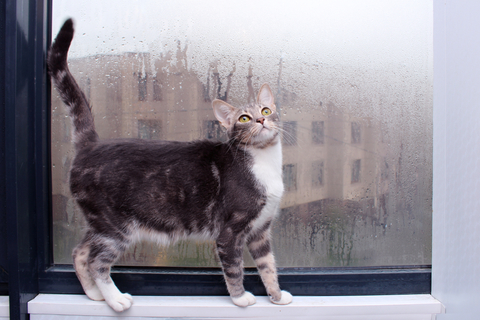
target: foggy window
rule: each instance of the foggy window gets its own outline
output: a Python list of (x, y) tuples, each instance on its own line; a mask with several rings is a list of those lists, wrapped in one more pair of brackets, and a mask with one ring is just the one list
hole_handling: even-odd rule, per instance
[[(135, 10), (124, 10), (132, 4), (127, 0), (83, 1), (55, 0), (52, 4), (52, 32), (54, 37), (67, 16), (75, 20), (76, 32), (68, 56), (69, 67), (93, 107), (96, 128), (101, 139), (126, 138), (162, 139), (176, 141), (207, 139), (226, 142), (226, 134), (213, 115), (211, 101), (219, 97), (236, 107), (254, 103), (261, 84), (268, 83), (274, 92), (276, 109), (283, 123), (282, 138), (284, 193), (277, 218), (273, 224), (272, 238), (277, 264), (281, 267), (357, 267), (431, 265), (433, 94), (433, 15), (430, 0), (405, 1), (401, 0), (336, 1), (310, 1), (278, 4), (272, 1), (219, 2), (207, 0), (201, 4), (188, 0), (166, 2), (146, 1), (135, 3)], [(71, 141), (70, 119), (55, 90), (51, 94), (51, 166), (53, 259), (55, 264), (71, 264), (71, 251), (83, 236), (85, 221), (69, 192), (68, 175), (74, 151)], [(183, 241), (166, 248), (143, 241), (128, 250), (117, 264), (129, 266), (218, 267), (213, 242)], [(246, 254), (245, 266), (253, 266), (253, 261)]]

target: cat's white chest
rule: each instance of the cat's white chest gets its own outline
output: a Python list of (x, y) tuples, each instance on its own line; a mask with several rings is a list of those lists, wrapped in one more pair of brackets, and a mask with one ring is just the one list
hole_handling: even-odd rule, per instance
[(265, 205), (258, 218), (253, 223), (253, 229), (259, 228), (267, 221), (272, 219), (277, 214), (284, 189), (282, 177), (282, 152), (281, 143), (279, 142), (275, 145), (265, 149), (257, 149), (251, 150), (253, 161), (252, 171), (256, 179), (258, 184), (264, 188), (266, 192), (267, 200)]

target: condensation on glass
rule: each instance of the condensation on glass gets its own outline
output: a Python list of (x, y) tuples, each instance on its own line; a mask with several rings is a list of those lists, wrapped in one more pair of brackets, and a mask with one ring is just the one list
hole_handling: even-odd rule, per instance
[[(274, 251), (280, 267), (314, 267), (424, 265), (431, 263), (432, 127), (432, 1), (347, 1), (299, 3), (244, 1), (238, 4), (212, 1), (144, 2), (128, 9), (132, 3), (123, 1), (75, 1), (58, 0), (53, 3), (53, 28), (55, 33), (65, 18), (71, 16), (76, 21), (76, 33), (69, 57), (71, 69), (93, 106), (96, 127), (101, 138), (134, 138), (175, 140), (214, 139), (226, 141), (225, 133), (212, 114), (211, 101), (217, 97), (235, 105), (251, 102), (262, 83), (270, 83), (285, 127), (283, 143), (285, 193), (280, 214), (273, 228)], [(56, 264), (70, 264), (72, 249), (81, 238), (85, 222), (69, 191), (68, 173), (73, 156), (70, 119), (54, 91), (52, 97), (52, 189), (54, 260)], [(142, 266), (218, 266), (213, 243), (183, 241), (166, 248), (145, 242), (132, 247), (118, 263), (123, 265)]]

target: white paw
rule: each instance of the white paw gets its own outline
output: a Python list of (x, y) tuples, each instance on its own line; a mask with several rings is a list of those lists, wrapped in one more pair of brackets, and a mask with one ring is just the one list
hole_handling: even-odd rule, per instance
[(130, 294), (126, 293), (124, 294), (116, 295), (114, 298), (106, 300), (107, 304), (114, 310), (117, 312), (122, 312), (128, 309), (132, 306), (133, 302), (133, 299)]
[(86, 290), (85, 289), (85, 294), (92, 300), (97, 301), (101, 301), (105, 300), (102, 294), (96, 285), (90, 289)]
[(245, 291), (245, 292), (242, 296), (235, 298), (232, 297), (232, 300), (235, 305), (242, 307), (246, 307), (250, 305), (252, 305), (256, 303), (256, 299), (254, 295), (247, 291)]
[(275, 304), (284, 305), (291, 303), (293, 299), (293, 297), (289, 292), (285, 291), (282, 290), (281, 293), (282, 295), (280, 300), (276, 301), (275, 301), (271, 299), (271, 302)]

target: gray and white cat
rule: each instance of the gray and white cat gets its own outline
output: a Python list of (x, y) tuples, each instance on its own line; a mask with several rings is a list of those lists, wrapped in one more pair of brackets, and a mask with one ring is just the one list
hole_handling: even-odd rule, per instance
[(119, 291), (110, 277), (110, 267), (137, 239), (148, 239), (164, 245), (189, 237), (214, 239), (229, 293), (234, 304), (244, 307), (256, 303), (255, 297), (243, 288), (243, 248), (246, 243), (254, 260), (271, 301), (276, 304), (289, 304), (293, 295), (279, 288), (275, 263), (271, 248), (271, 224), (278, 212), (283, 191), (282, 170), (281, 128), (271, 89), (265, 83), (260, 89), (256, 103), (238, 109), (221, 100), (213, 100), (213, 110), (216, 117), (227, 130), (229, 140), (225, 143), (209, 141), (179, 142), (133, 139), (99, 140), (95, 128), (90, 106), (66, 65), (68, 50), (74, 34), (72, 19), (65, 22), (51, 48), (47, 60), (50, 75), (64, 103), (68, 106), (74, 129), (73, 138), (76, 154), (70, 173), (70, 187), (72, 195), (82, 210), (88, 225), (84, 238), (73, 251), (75, 271), (87, 296), (94, 300), (104, 300), (116, 311), (124, 311), (131, 307), (133, 301), (130, 295)]

